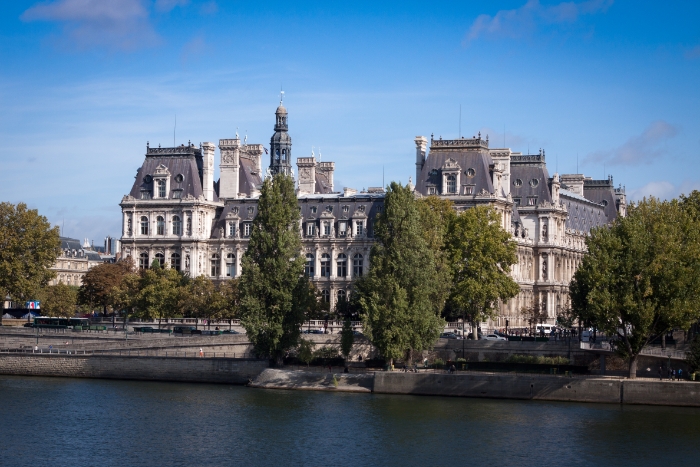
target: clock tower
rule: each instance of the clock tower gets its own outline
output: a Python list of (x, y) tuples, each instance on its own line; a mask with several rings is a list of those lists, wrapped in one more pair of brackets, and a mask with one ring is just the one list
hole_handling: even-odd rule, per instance
[(274, 128), (275, 132), (271, 138), (270, 145), (270, 171), (272, 174), (283, 173), (289, 176), (292, 176), (291, 153), (291, 149), (292, 143), (291, 138), (288, 133), (287, 111), (281, 100), (276, 112), (276, 123)]

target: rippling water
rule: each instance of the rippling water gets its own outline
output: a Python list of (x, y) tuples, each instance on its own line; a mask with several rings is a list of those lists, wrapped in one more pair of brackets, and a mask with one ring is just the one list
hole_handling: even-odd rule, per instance
[(449, 398), (265, 390), (231, 386), (0, 376), (0, 466), (245, 466), (446, 465), (552, 465), (621, 466), (700, 465), (700, 411), (696, 409)]

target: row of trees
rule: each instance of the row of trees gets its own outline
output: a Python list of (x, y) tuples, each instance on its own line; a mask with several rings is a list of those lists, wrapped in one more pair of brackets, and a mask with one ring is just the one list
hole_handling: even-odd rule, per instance
[(409, 187), (392, 182), (387, 191), (384, 208), (375, 225), (375, 242), (370, 255), (371, 266), (369, 274), (357, 281), (353, 301), (361, 310), (365, 333), (382, 354), (393, 364), (394, 359), (404, 358), (412, 361), (414, 352), (432, 347), (444, 326), (444, 318), (460, 318), (477, 330), (477, 323), (493, 317), (501, 302), (518, 294), (520, 288), (510, 275), (510, 268), (516, 261), (516, 247), (511, 237), (501, 226), (501, 217), (494, 209), (484, 206), (456, 212), (451, 202), (434, 197), (417, 199)]
[(700, 192), (694, 191), (690, 196), (670, 201), (661, 201), (654, 198), (646, 199), (629, 207), (626, 217), (618, 217), (611, 226), (595, 229), (586, 240), (588, 250), (570, 285), (571, 309), (569, 318), (603, 331), (609, 336), (616, 336), (615, 349), (619, 355), (629, 360), (629, 378), (636, 377), (638, 355), (653, 340), (673, 329), (687, 329), (700, 318)]

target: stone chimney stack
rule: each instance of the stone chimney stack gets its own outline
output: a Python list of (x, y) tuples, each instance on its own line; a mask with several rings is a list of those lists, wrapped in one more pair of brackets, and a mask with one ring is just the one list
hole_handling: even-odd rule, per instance
[(331, 192), (334, 188), (334, 162), (319, 162), (317, 166), (317, 170), (326, 176), (331, 188)]
[(239, 177), (240, 159), (241, 143), (238, 137), (231, 139), (222, 139), (219, 141), (220, 157), (220, 171), (219, 194), (219, 199), (234, 199), (238, 197), (239, 189)]
[(418, 186), (421, 172), (425, 162), (426, 156), (427, 144), (428, 142), (426, 137), (422, 136), (418, 136), (414, 139), (416, 146), (416, 175), (415, 182)]
[(203, 187), (203, 194), (206, 201), (214, 201), (214, 165), (215, 145), (210, 142), (205, 142), (201, 145), (203, 161), (203, 177), (202, 181)]
[(298, 189), (300, 194), (314, 194), (315, 190), (315, 178), (316, 164), (315, 157), (301, 157), (297, 159), (298, 175)]
[(566, 185), (568, 190), (581, 196), (584, 196), (584, 184), (585, 176), (582, 174), (565, 174), (561, 176), (560, 180), (562, 184)]

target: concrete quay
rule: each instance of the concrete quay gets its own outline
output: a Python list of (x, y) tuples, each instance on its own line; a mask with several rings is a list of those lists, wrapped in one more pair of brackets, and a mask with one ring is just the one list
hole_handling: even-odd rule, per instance
[(631, 380), (627, 379), (598, 377), (573, 378), (561, 376), (510, 374), (489, 374), (470, 372), (450, 374), (442, 372), (378, 372), (361, 374), (327, 373), (266, 369), (250, 383), (251, 387), (275, 389), (366, 392), (386, 394), (442, 396), (575, 402), (670, 406), (700, 407), (700, 383), (675, 381), (659, 381), (648, 379)]

